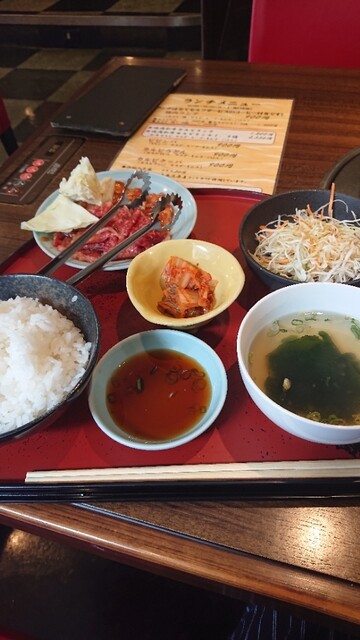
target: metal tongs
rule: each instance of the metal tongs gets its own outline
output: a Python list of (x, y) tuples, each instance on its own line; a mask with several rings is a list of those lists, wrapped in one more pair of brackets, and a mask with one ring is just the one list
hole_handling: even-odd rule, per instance
[[(159, 199), (153, 208), (150, 214), (150, 222), (145, 225), (108, 251), (95, 261), (67, 280), (67, 283), (73, 285), (87, 277), (96, 269), (101, 268), (115, 256), (145, 234), (152, 229), (158, 229), (164, 231), (169, 230), (175, 223), (182, 209), (182, 199), (176, 194), (167, 194)], [(176, 208), (171, 221), (165, 225), (161, 225), (159, 218), (160, 212), (170, 203)]]
[[(150, 176), (145, 172), (138, 170), (133, 172), (123, 187), (120, 198), (116, 204), (101, 218), (91, 226), (71, 244), (37, 272), (37, 275), (50, 275), (61, 265), (78, 249), (82, 246), (100, 229), (124, 206), (133, 209), (141, 205), (149, 193), (151, 182)], [(145, 234), (152, 229), (158, 229), (164, 231), (169, 230), (176, 222), (181, 212), (183, 204), (179, 195), (173, 193), (161, 196), (154, 206), (149, 216), (151, 221), (138, 230), (90, 264), (68, 279), (67, 283), (73, 285), (85, 279), (94, 271), (101, 268), (115, 256)], [(129, 203), (126, 192), (131, 183), (136, 178), (143, 180), (143, 188), (140, 196)], [(170, 202), (174, 208), (174, 213), (171, 221), (167, 224), (161, 225), (159, 215)]]
[[(99, 230), (105, 226), (108, 222), (124, 205), (131, 209), (140, 206), (147, 196), (149, 192), (151, 181), (149, 174), (140, 170), (136, 170), (130, 176), (124, 185), (119, 199), (116, 203), (108, 212), (89, 228), (64, 250), (56, 256), (37, 272), (38, 275), (50, 275), (59, 267), (78, 249), (82, 246)], [(132, 181), (137, 178), (143, 181), (143, 185), (141, 195), (129, 204), (127, 191)]]

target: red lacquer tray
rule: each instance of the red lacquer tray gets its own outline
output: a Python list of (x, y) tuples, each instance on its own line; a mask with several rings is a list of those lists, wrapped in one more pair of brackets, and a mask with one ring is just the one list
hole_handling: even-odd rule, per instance
[[(28, 471), (150, 466), (157, 465), (198, 465), (210, 463), (257, 462), (308, 460), (341, 460), (360, 457), (360, 448), (354, 446), (341, 448), (310, 443), (286, 433), (272, 423), (258, 410), (249, 397), (241, 381), (236, 354), (236, 336), (244, 313), (267, 291), (246, 265), (239, 246), (239, 229), (242, 218), (249, 207), (265, 196), (255, 193), (215, 190), (211, 189), (194, 192), (198, 207), (198, 220), (191, 236), (222, 245), (239, 259), (247, 276), (245, 286), (238, 300), (225, 312), (199, 330), (197, 335), (215, 349), (225, 365), (228, 378), (228, 395), (222, 412), (211, 428), (196, 440), (174, 449), (156, 452), (143, 452), (128, 448), (107, 437), (95, 424), (88, 408), (86, 391), (72, 406), (70, 410), (51, 426), (24, 438), (0, 446), (0, 481), (23, 481)], [(154, 328), (135, 311), (128, 298), (125, 285), (126, 271), (108, 272), (100, 271), (79, 285), (79, 289), (88, 296), (95, 308), (101, 324), (101, 355), (115, 343), (133, 333)], [(15, 256), (2, 267), (2, 273), (35, 272), (50, 259), (31, 241)], [(65, 266), (53, 275), (66, 280), (75, 270)]]

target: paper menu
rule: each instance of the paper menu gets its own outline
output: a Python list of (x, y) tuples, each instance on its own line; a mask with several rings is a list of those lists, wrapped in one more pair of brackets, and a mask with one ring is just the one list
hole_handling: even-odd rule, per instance
[(167, 96), (164, 100), (125, 145), (112, 164), (111, 169), (138, 168), (168, 176), (190, 188), (202, 187), (235, 188), (272, 194), (275, 187), (291, 115), (293, 101), (289, 99), (276, 99), (174, 93)]

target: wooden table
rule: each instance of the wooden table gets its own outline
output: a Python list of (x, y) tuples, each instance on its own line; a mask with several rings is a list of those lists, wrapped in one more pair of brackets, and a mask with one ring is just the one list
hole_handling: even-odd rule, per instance
[[(253, 599), (297, 610), (308, 616), (333, 617), (338, 625), (352, 626), (360, 624), (360, 500), (303, 500), (274, 501), (138, 502), (82, 504), (0, 504), (0, 520), (5, 524), (53, 537), (109, 558), (160, 574), (246, 600)], [(278, 192), (301, 188), (316, 188), (334, 163), (343, 155), (360, 144), (360, 71), (263, 66), (237, 62), (131, 59), (132, 64), (154, 64), (187, 67), (188, 75), (180, 87), (180, 91), (246, 96), (294, 98), (294, 108), (277, 188)], [(38, 204), (58, 186), (58, 174), (31, 206), (0, 205), (1, 234), (0, 259), (4, 260), (30, 236), (20, 230), (20, 221), (35, 211)], [(120, 146), (118, 140), (88, 138), (62, 170), (63, 175), (75, 166), (82, 155), (89, 156), (96, 170), (103, 170), (110, 165)], [(2, 181), (53, 131), (46, 124), (0, 168)], [(97, 81), (125, 60), (113, 59), (97, 77)]]

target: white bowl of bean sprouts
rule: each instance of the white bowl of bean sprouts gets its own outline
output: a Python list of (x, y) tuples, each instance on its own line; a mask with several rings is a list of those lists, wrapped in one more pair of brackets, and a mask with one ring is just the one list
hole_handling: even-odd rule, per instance
[(360, 199), (328, 190), (299, 190), (272, 196), (258, 203), (247, 212), (240, 228), (240, 244), (249, 266), (264, 283), (272, 290), (296, 283), (315, 282), (328, 282), (360, 286)]

